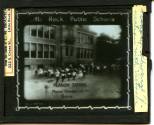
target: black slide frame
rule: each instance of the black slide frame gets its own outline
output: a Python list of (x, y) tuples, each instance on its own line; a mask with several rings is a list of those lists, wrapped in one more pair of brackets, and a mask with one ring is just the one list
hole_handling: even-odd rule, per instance
[[(7, 102), (5, 101), (7, 96), (5, 89), (5, 84), (8, 83), (13, 85), (12, 89), (15, 89), (15, 84), (13, 80), (17, 78), (5, 77), (4, 76), (4, 60), (3, 62), (4, 54), (4, 33), (1, 29), (0, 34), (0, 46), (0, 99), (0, 122), (5, 123), (149, 123), (150, 121), (150, 100), (149, 101), (149, 111), (146, 113), (135, 113), (131, 112), (124, 114), (118, 113), (118, 115), (115, 113), (108, 113), (104, 115), (100, 112), (99, 111), (94, 113), (95, 114), (89, 114), (89, 113), (85, 111), (80, 114), (76, 115), (73, 114), (75, 113), (70, 113), (70, 115), (61, 114), (58, 110), (56, 113), (57, 115), (50, 115), (49, 116), (50, 112), (46, 117), (43, 112), (43, 115), (38, 115), (36, 116), (34, 112), (30, 113), (34, 116), (29, 116), (28, 113), (19, 113), (19, 115), (15, 115), (12, 113), (6, 116), (7, 108), (10, 107), (11, 103)], [(0, 12), (0, 17), (3, 17), (3, 9), (11, 7), (14, 8), (24, 8), (29, 7), (27, 8), (50, 7), (54, 7), (52, 8), (61, 7), (82, 7), (99, 7), (103, 6), (110, 7), (114, 7), (121, 6), (121, 8), (127, 7), (131, 7), (136, 4), (139, 4), (146, 5), (148, 8), (147, 12), (144, 15), (144, 28), (143, 35), (144, 33), (143, 44), (143, 55), (147, 56), (148, 58), (148, 92), (149, 100), (150, 98), (150, 73), (151, 69), (150, 50), (150, 21), (151, 5), (151, 1), (147, 0), (110, 0), (111, 1), (105, 0), (104, 1), (98, 0), (85, 0), (79, 1), (75, 0), (69, 1), (58, 0), (58, 1), (54, 0), (52, 1), (48, 0), (40, 1), (42, 0), (35, 1), (37, 0), (13, 0), (11, 1), (7, 0), (3, 0), (0, 4), (1, 9)], [(3, 27), (3, 21), (0, 21), (0, 26), (2, 30)], [(10, 101), (12, 101), (10, 96)], [(3, 20), (3, 18), (0, 19)]]

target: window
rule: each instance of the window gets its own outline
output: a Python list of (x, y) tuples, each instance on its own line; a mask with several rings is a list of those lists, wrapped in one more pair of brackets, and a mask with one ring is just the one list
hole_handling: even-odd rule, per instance
[(50, 27), (50, 39), (55, 39), (55, 27)]
[(79, 33), (79, 43), (81, 43), (81, 33)]
[(71, 26), (69, 29), (69, 34), (70, 36), (74, 36), (73, 30)]
[(29, 58), (29, 43), (25, 43), (24, 46), (24, 54), (25, 58)]
[(37, 35), (37, 27), (36, 26), (32, 26), (31, 29), (31, 36), (32, 36), (36, 37)]
[(48, 45), (44, 45), (44, 58), (49, 58), (49, 46)]
[(50, 39), (49, 38), (49, 27), (47, 26), (45, 27), (44, 28), (44, 38)]
[(83, 34), (83, 43), (86, 43), (86, 35)]
[(93, 58), (93, 51), (91, 51), (91, 58)]
[(43, 35), (43, 26), (38, 26), (38, 37), (41, 37), (42, 39)]
[(73, 47), (70, 47), (70, 56), (73, 56)]
[(88, 40), (86, 39), (88, 38), (86, 34), (85, 37), (85, 42), (86, 44)]
[(69, 48), (70, 47), (66, 46), (65, 53), (66, 56), (69, 56)]
[(80, 33), (78, 31), (77, 36), (77, 42), (81, 43), (80, 42)]
[(83, 58), (83, 49), (79, 50), (81, 51), (80, 54), (80, 58)]
[(90, 44), (93, 44), (93, 37), (89, 37)]
[(31, 44), (31, 58), (36, 58), (36, 44), (32, 43), (34, 44)]
[(86, 56), (87, 50), (85, 48), (84, 53), (84, 58), (86, 58)]
[(86, 41), (86, 35), (84, 33), (82, 36), (82, 42), (85, 43)]
[(55, 58), (55, 47), (52, 45), (50, 45), (50, 58)]
[(88, 55), (89, 51), (87, 48), (86, 53), (86, 57), (88, 60)]
[(80, 58), (80, 48), (77, 48), (77, 53), (76, 57), (79, 58)]
[(88, 56), (86, 57), (90, 58), (90, 50), (88, 50)]
[(79, 52), (79, 58), (81, 58), (82, 50), (80, 47)]
[(72, 49), (75, 49), (71, 46), (66, 46), (65, 49), (65, 55), (68, 56), (73, 56), (74, 50)]
[(38, 58), (43, 58), (43, 45), (42, 44), (38, 44)]
[(80, 43), (83, 43), (84, 39), (83, 33), (82, 35), (81, 33), (81, 38)]

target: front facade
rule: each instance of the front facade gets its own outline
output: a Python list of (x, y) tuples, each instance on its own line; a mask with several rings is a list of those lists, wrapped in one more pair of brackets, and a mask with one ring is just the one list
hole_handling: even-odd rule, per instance
[(71, 64), (78, 63), (85, 63), (92, 62), (94, 58), (95, 35), (95, 33), (89, 30), (88, 26), (81, 26), (75, 25), (71, 26), (63, 25), (60, 26), (56, 25), (50, 25), (52, 26), (46, 25), (26, 25), (24, 29), (24, 48), (25, 62), (25, 66), (31, 67), (46, 66), (59, 66), (68, 64), (73, 63)]

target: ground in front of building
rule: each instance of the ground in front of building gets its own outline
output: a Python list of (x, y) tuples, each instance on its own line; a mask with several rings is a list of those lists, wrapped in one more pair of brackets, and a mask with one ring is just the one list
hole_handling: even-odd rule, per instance
[(56, 85), (56, 80), (55, 78), (43, 77), (39, 77), (34, 75), (34, 71), (30, 70), (25, 70), (25, 76), (24, 89), (24, 93), (25, 99), (30, 100), (72, 100), (91, 99), (116, 99), (120, 97), (121, 83), (119, 73), (117, 73), (117, 71), (110, 73), (112, 72), (106, 72), (99, 74), (87, 74), (85, 77), (81, 78), (76, 78), (75, 80), (71, 79), (70, 80), (66, 79), (62, 82), (61, 78)]

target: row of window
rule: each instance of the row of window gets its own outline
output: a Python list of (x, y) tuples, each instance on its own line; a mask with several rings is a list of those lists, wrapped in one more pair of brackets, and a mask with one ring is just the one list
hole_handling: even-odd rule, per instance
[(74, 50), (75, 49), (71, 46), (66, 46), (65, 49), (65, 56), (73, 56)]
[(56, 27), (54, 26), (38, 25), (32, 25), (34, 26), (30, 26), (30, 32), (31, 36), (36, 37), (44, 38), (49, 39), (55, 39), (56, 31)]
[(24, 54), (25, 58), (55, 58), (55, 48), (56, 50), (55, 45), (49, 45), (43, 44), (29, 43), (25, 43), (24, 48)]
[(78, 32), (78, 42), (80, 43), (84, 43), (93, 44), (94, 38), (93, 40), (93, 36), (92, 36)]
[[(85, 48), (76, 48), (76, 58), (82, 59), (85, 58), (83, 59), (88, 59), (93, 58), (93, 50)], [(65, 49), (65, 56), (70, 56), (68, 57), (74, 56), (74, 50), (75, 50), (73, 46), (66, 46)]]
[(77, 48), (77, 53), (76, 57), (81, 59), (85, 58), (83, 59), (89, 59), (93, 58), (93, 50), (89, 49), (81, 48)]
[[(24, 46), (24, 54), (25, 58), (55, 58), (55, 55), (56, 49), (55, 45), (40, 44), (36, 43), (25, 43)], [(85, 58), (83, 59), (88, 59), (93, 58), (93, 50), (84, 48), (76, 48), (76, 58), (82, 59)], [(61, 46), (61, 52), (63, 53), (62, 49), (65, 49), (65, 56), (70, 57), (74, 56), (74, 50), (75, 50), (73, 46), (67, 46), (63, 48)]]
[[(50, 39), (55, 39), (56, 35), (56, 28), (55, 26), (41, 25), (31, 25), (29, 26), (30, 30), (30, 34), (32, 37), (36, 37)], [(77, 39), (78, 42), (80, 43), (84, 43), (93, 44), (94, 39), (92, 35), (88, 35), (84, 33), (78, 32)], [(73, 31), (70, 31), (70, 33), (73, 33)]]

